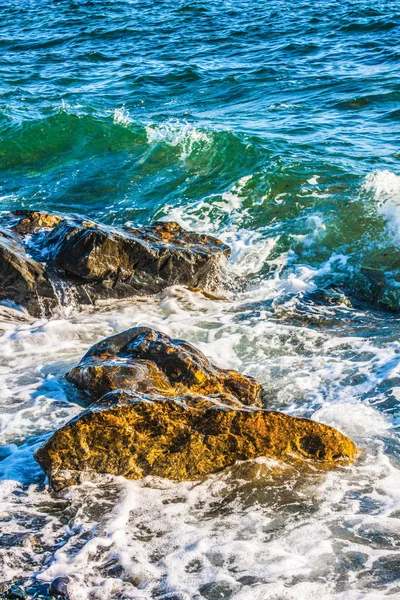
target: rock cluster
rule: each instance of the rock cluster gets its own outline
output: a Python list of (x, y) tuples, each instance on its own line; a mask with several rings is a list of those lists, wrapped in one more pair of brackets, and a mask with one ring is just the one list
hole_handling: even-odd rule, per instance
[(138, 327), (106, 339), (92, 347), (79, 364), (66, 376), (69, 381), (88, 394), (92, 402), (89, 408), (59, 430), (37, 451), (36, 458), (48, 475), (52, 486), (56, 491), (91, 477), (96, 473), (107, 473), (135, 479), (151, 475), (178, 480), (194, 480), (243, 460), (266, 456), (284, 460), (311, 460), (322, 467), (331, 468), (351, 462), (357, 453), (354, 444), (337, 430), (310, 420), (293, 417), (261, 408), (263, 393), (260, 384), (250, 377), (216, 367), (199, 351), (190, 344), (148, 328)]
[(9, 301), (24, 307), (34, 316), (47, 316), (67, 297), (73, 297), (77, 304), (92, 304), (101, 299), (125, 298), (134, 296), (155, 294), (169, 286), (177, 284), (214, 291), (218, 283), (219, 269), (224, 259), (229, 256), (230, 248), (215, 238), (186, 231), (175, 222), (157, 222), (150, 226), (139, 228), (122, 227), (118, 228), (106, 226), (78, 216), (67, 217), (35, 211), (19, 210), (2, 219), (2, 227), (0, 231), (0, 301)]
[[(356, 453), (354, 444), (335, 429), (315, 422), (263, 409), (263, 389), (256, 379), (216, 367), (198, 350), (190, 344), (145, 327), (137, 327), (97, 343), (67, 376), (69, 382), (84, 392), (89, 400), (89, 408), (59, 430), (37, 451), (36, 458), (48, 475), (53, 489), (58, 490), (99, 473), (108, 473), (134, 479), (152, 475), (178, 480), (194, 480), (239, 461), (267, 456), (285, 460), (311, 460), (321, 466), (329, 468), (350, 463)], [(22, 306), (34, 316), (49, 316), (66, 296), (78, 304), (95, 304), (98, 300), (155, 294), (171, 285), (178, 284), (208, 291), (209, 296), (216, 289), (221, 266), (231, 249), (215, 238), (185, 231), (176, 223), (157, 222), (150, 226), (138, 228), (106, 226), (78, 216), (69, 217), (37, 211), (17, 211), (1, 219), (0, 238), (0, 299)]]

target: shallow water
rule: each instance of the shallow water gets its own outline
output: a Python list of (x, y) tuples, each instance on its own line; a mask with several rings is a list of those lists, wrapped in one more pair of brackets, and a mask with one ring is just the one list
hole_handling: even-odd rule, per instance
[[(0, 7), (0, 129), (1, 211), (24, 207), (83, 213), (112, 224), (172, 219), (191, 229), (216, 234), (234, 249), (228, 272), (246, 276), (247, 286), (240, 291), (222, 290), (229, 300), (216, 302), (182, 288), (172, 288), (156, 298), (112, 304), (82, 313), (67, 305), (51, 320), (32, 321), (1, 308), (0, 379), (0, 580), (21, 580), (31, 596), (45, 594), (53, 577), (69, 575), (71, 600), (144, 598), (265, 600), (377, 599), (400, 596), (400, 448), (398, 439), (400, 387), (399, 250), (400, 241), (399, 100), (400, 19), (396, 2), (253, 2), (220, 2), (77, 1), (60, 2), (23, 0)], [(304, 472), (264, 459), (239, 465), (199, 483), (176, 484), (152, 479), (135, 482), (106, 477), (52, 496), (32, 451), (58, 427), (81, 411), (80, 398), (62, 377), (94, 341), (140, 323), (195, 343), (214, 363), (256, 376), (267, 389), (267, 406), (333, 425), (351, 437), (362, 450), (355, 465), (332, 473)]]

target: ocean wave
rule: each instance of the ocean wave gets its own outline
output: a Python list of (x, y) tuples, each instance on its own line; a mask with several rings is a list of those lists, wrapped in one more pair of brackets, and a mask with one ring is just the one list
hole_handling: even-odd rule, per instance
[(79, 108), (63, 103), (62, 108), (57, 113), (45, 118), (20, 122), (7, 119), (2, 127), (2, 148), (0, 154), (0, 170), (42, 164), (44, 160), (55, 161), (61, 157), (66, 158), (66, 153), (70, 153), (72, 158), (83, 158), (109, 151), (114, 152), (133, 150), (137, 147), (148, 150), (158, 144), (166, 146), (164, 150), (180, 148), (179, 158), (183, 160), (192, 154), (210, 152), (212, 157), (216, 150), (225, 150), (225, 155), (236, 151), (235, 144), (244, 151), (249, 144), (241, 141), (239, 137), (228, 131), (208, 130), (196, 127), (188, 121), (170, 120), (158, 123), (143, 124), (132, 119), (128, 110), (124, 106), (114, 109), (111, 118), (94, 116), (89, 113), (80, 112)]

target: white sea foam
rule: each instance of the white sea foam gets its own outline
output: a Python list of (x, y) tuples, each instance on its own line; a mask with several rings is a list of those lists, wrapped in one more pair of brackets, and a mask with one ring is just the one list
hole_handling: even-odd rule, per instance
[(231, 265), (236, 273), (244, 276), (259, 272), (265, 264), (275, 245), (279, 239), (279, 235), (273, 235), (269, 229), (257, 231), (246, 229), (242, 224), (248, 216), (248, 211), (243, 205), (246, 198), (245, 187), (252, 177), (251, 175), (242, 177), (228, 191), (218, 195), (213, 195), (192, 204), (183, 206), (172, 206), (166, 205), (161, 216), (161, 220), (172, 220), (177, 222), (184, 228), (208, 234), (215, 234), (232, 248)]
[(181, 150), (181, 157), (183, 160), (189, 157), (193, 151), (195, 151), (208, 148), (212, 142), (211, 135), (204, 131), (195, 127), (187, 122), (183, 122), (171, 120), (160, 124), (150, 124), (146, 126), (146, 132), (149, 144), (164, 143), (174, 147), (179, 146)]
[[(223, 195), (212, 196), (190, 206), (165, 208), (164, 218), (174, 219), (189, 228), (219, 235), (233, 247), (232, 266), (239, 274), (259, 274), (267, 260), (275, 274), (262, 279), (256, 277), (251, 288), (231, 295), (228, 301), (213, 300), (179, 286), (164, 291), (159, 297), (116, 302), (102, 308), (56, 319), (14, 323), (4, 315), (0, 352), (0, 515), (6, 517), (1, 526), (4, 536), (21, 536), (10, 548), (0, 548), (2, 578), (35, 577), (45, 583), (58, 576), (70, 576), (70, 600), (98, 600), (178, 597), (182, 600), (225, 596), (237, 600), (310, 600), (382, 600), (389, 592), (395, 598), (396, 580), (386, 579), (380, 566), (393, 555), (400, 544), (400, 470), (387, 448), (394, 443), (391, 405), (381, 387), (390, 379), (395, 387), (400, 371), (400, 343), (396, 336), (380, 337), (381, 325), (371, 319), (368, 330), (356, 323), (364, 314), (347, 308), (353, 318), (347, 321), (344, 307), (312, 307), (312, 316), (326, 321), (326, 326), (299, 326), (299, 318), (310, 316), (301, 300), (303, 294), (317, 289), (319, 279), (346, 266), (347, 256), (335, 253), (317, 268), (299, 263), (293, 250), (270, 260), (280, 236), (272, 227), (255, 233), (246, 227), (245, 198), (250, 178), (243, 178)], [(95, 482), (66, 490), (57, 498), (49, 494), (32, 452), (51, 432), (78, 414), (82, 407), (69, 401), (75, 396), (63, 376), (97, 340), (136, 325), (146, 325), (193, 343), (217, 364), (256, 376), (265, 386), (267, 407), (315, 419), (335, 426), (354, 438), (362, 453), (354, 466), (334, 473), (299, 472), (293, 467), (262, 458), (238, 465), (198, 483), (174, 483), (150, 478), (135, 482), (104, 476)], [(306, 246), (324, 235), (324, 220), (318, 214), (306, 220)]]
[(400, 243), (400, 176), (388, 170), (377, 170), (367, 176), (364, 186), (366, 190), (373, 192), (375, 198), (377, 203), (377, 212), (386, 222), (389, 231), (397, 243)]
[(125, 126), (129, 126), (132, 122), (131, 118), (130, 117), (129, 111), (123, 106), (115, 109), (113, 115), (113, 119), (114, 123)]
[[(375, 563), (390, 553), (390, 540), (399, 535), (391, 514), (400, 508), (399, 471), (384, 458), (383, 449), (370, 440), (390, 433), (390, 423), (376, 409), (353, 398), (350, 404), (342, 401), (347, 379), (362, 370), (371, 380), (372, 389), (383, 376), (384, 354), (370, 339), (345, 338), (270, 321), (266, 314), (237, 321), (234, 316), (247, 295), (227, 302), (211, 301), (198, 294), (178, 287), (164, 292), (159, 299), (122, 303), (101, 313), (82, 314), (68, 320), (42, 321), (6, 329), (1, 346), (7, 395), (3, 397), (3, 443), (12, 444), (16, 434), (28, 438), (20, 447), (9, 446), (9, 456), (1, 462), (1, 511), (9, 516), (4, 533), (21, 533), (32, 530), (43, 505), (54, 507), (38, 533), (38, 542), (48, 548), (44, 563), (39, 556), (29, 568), (23, 555), (35, 556), (35, 541), (28, 536), (21, 547), (13, 548), (13, 560), (4, 557), (6, 578), (35, 574), (45, 583), (58, 576), (69, 576), (71, 600), (123, 598), (148, 598), (153, 594), (178, 594), (185, 600), (194, 598), (201, 588), (205, 594), (217, 582), (233, 599), (274, 598), (280, 588), (284, 598), (362, 598), (371, 593), (365, 579)], [(76, 414), (80, 408), (68, 402), (62, 374), (81, 357), (90, 344), (107, 335), (136, 324), (146, 324), (193, 342), (219, 365), (239, 369), (259, 377), (271, 392), (271, 406), (290, 407), (291, 413), (303, 414), (305, 406), (320, 405), (312, 417), (342, 427), (368, 453), (361, 463), (343, 472), (317, 476), (297, 475), (292, 468), (264, 459), (212, 476), (200, 485), (149, 479), (137, 483), (111, 477), (66, 491), (63, 496), (68, 502), (65, 509), (36, 486), (41, 474), (33, 459), (33, 450), (41, 440), (28, 440), (35, 431), (51, 431)], [(363, 576), (346, 587), (346, 594), (334, 586), (348, 553), (365, 554), (365, 564), (356, 571)], [(371, 502), (380, 518), (374, 520), (359, 507), (362, 502)], [(347, 347), (362, 357), (368, 349), (372, 356), (360, 362), (346, 359)], [(369, 542), (375, 531), (384, 547)], [(390, 345), (386, 349), (386, 360), (395, 354)], [(20, 522), (23, 502), (25, 525)], [(385, 584), (385, 594), (394, 584)]]

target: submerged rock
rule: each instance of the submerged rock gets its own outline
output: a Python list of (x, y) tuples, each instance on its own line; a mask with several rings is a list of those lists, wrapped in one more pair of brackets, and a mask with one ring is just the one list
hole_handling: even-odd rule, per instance
[(91, 407), (55, 433), (36, 454), (36, 458), (48, 475), (52, 486), (56, 491), (91, 477), (96, 473), (107, 473), (135, 479), (151, 475), (177, 480), (194, 480), (243, 460), (265, 456), (283, 460), (306, 459), (328, 468), (350, 463), (357, 451), (351, 441), (332, 427), (260, 408), (262, 393), (261, 386), (252, 378), (214, 367), (203, 354), (189, 344), (147, 328), (134, 328), (105, 340), (94, 346), (68, 375), (68, 380), (89, 393), (94, 401)]
[(25, 307), (34, 315), (51, 313), (57, 302), (48, 303), (49, 297), (62, 303), (64, 296), (73, 297), (77, 304), (93, 304), (98, 300), (155, 294), (169, 286), (178, 284), (213, 291), (218, 288), (221, 263), (230, 253), (230, 248), (215, 238), (186, 231), (175, 222), (163, 223), (159, 222), (143, 228), (109, 227), (77, 216), (65, 217), (38, 211), (17, 211), (1, 221), (6, 228), (0, 236), (0, 273), (9, 271), (11, 261), (20, 275), (17, 283), (10, 277), (3, 277), (0, 290), (2, 300), (10, 300)]

